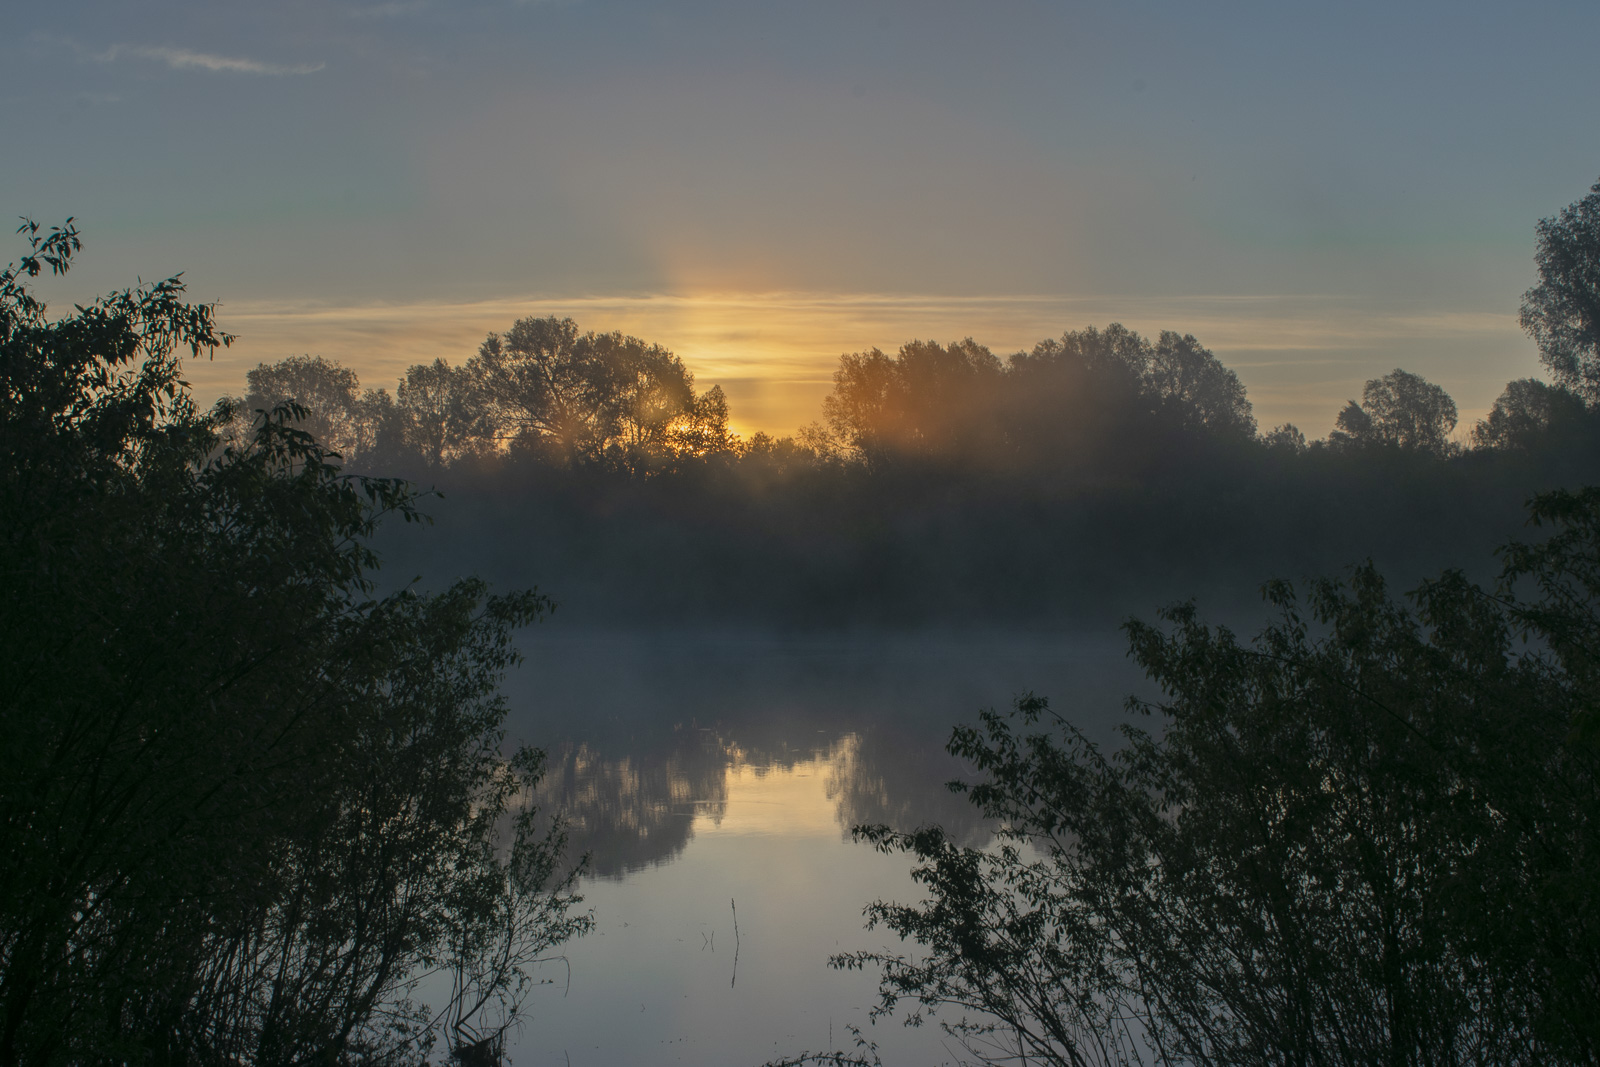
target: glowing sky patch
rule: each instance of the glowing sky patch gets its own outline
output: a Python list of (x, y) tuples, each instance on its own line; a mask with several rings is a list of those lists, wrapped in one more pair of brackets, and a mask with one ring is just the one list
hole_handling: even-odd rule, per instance
[(702, 389), (720, 383), (728, 394), (737, 430), (787, 433), (817, 418), (840, 354), (876, 346), (889, 351), (914, 338), (950, 341), (970, 335), (1003, 356), (1070, 329), (1116, 321), (1152, 335), (1165, 328), (1193, 333), (1242, 376), (1263, 427), (1292, 420), (1314, 436), (1325, 434), (1344, 396), (1359, 396), (1363, 381), (1388, 372), (1399, 362), (1445, 385), (1462, 408), (1464, 426), (1487, 410), (1508, 379), (1538, 372), (1536, 356), (1511, 312), (1408, 310), (1363, 313), (1350, 300), (1331, 297), (1045, 298), (787, 293), (577, 298), (393, 305), (328, 306), (229, 302), (218, 311), (222, 325), (241, 338), (212, 363), (190, 366), (188, 375), (204, 398), (241, 390), (247, 368), (297, 354), (325, 355), (355, 369), (366, 386), (391, 388), (408, 366), (442, 357), (455, 365), (467, 361), (487, 333), (503, 331), (521, 316), (569, 316), (587, 330), (618, 330), (666, 345), (683, 358)]
[(1087, 323), (1191, 331), (1241, 373), (1264, 426), (1289, 418), (1317, 436), (1365, 380), (1402, 366), (1446, 386), (1468, 420), (1538, 364), (1514, 324), (1520, 294), (1533, 282), (1534, 224), (1580, 196), (1600, 173), (1600, 91), (1589, 44), (1600, 35), (1600, 6), (1591, 2), (1205, 6), (1158, 0), (1121, 4), (836, 0), (771, 5), (723, 0), (459, 0), (311, 0), (293, 5), (86, 1), (19, 8), (0, 44), (10, 88), (0, 116), (0, 209), (50, 223), (76, 215), (87, 243), (69, 286), (73, 300), (183, 270), (197, 299), (221, 301), (240, 351), (192, 374), (204, 393), (235, 389), (251, 363), (309, 352), (350, 363), (369, 384), (386, 385), (411, 362), (467, 358), (484, 335), (526, 314), (570, 314), (586, 328), (623, 330), (676, 349), (705, 384), (723, 383), (740, 427), (786, 431), (811, 420), (840, 352), (970, 335), (1003, 354)]

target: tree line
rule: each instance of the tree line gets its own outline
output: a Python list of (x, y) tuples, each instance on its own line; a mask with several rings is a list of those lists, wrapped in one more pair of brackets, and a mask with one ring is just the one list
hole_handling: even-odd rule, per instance
[(1156, 450), (1186, 439), (1287, 452), (1393, 449), (1447, 459), (1471, 450), (1529, 450), (1592, 416), (1596, 399), (1563, 381), (1512, 380), (1463, 445), (1454, 439), (1459, 410), (1445, 389), (1401, 368), (1366, 383), (1361, 398), (1348, 400), (1326, 439), (1310, 441), (1292, 422), (1259, 431), (1243, 382), (1192, 335), (1164, 331), (1153, 341), (1117, 323), (1068, 332), (1003, 360), (970, 338), (949, 344), (911, 340), (891, 356), (878, 349), (842, 355), (819, 420), (784, 438), (759, 432), (746, 441), (730, 431), (728, 400), (719, 385), (697, 393), (692, 373), (668, 349), (617, 333), (581, 332), (571, 318), (520, 319), (504, 334), (490, 334), (476, 355), (458, 367), (442, 359), (410, 367), (393, 390), (362, 388), (354, 371), (319, 356), (296, 356), (250, 370), (237, 409), (245, 416), (291, 400), (307, 408), (304, 428), (343, 457), (364, 466), (408, 461), (433, 470), (460, 464), (519, 458), (563, 469), (612, 469), (643, 477), (669, 473), (699, 461), (783, 455), (789, 462), (852, 465), (880, 472), (910, 463), (962, 470), (1076, 468), (1127, 461), (1130, 441)]
[(732, 450), (727, 399), (718, 385), (697, 394), (692, 373), (668, 349), (617, 333), (580, 332), (574, 321), (552, 318), (519, 320), (504, 334), (490, 334), (475, 356), (459, 367), (440, 359), (409, 368), (391, 395), (386, 389), (362, 389), (355, 372), (320, 357), (293, 357), (249, 371), (240, 410), (245, 417), (290, 400), (306, 407), (304, 429), (355, 463), (412, 458), (432, 468), (507, 452), (559, 467), (611, 466), (644, 474), (682, 458)]
[(970, 338), (950, 344), (912, 340), (891, 356), (878, 349), (841, 355), (820, 421), (785, 439), (758, 433), (745, 442), (729, 431), (728, 401), (719, 385), (699, 392), (682, 360), (662, 346), (617, 333), (581, 332), (572, 319), (526, 318), (487, 338), (460, 367), (441, 359), (410, 367), (393, 390), (362, 388), (354, 372), (322, 357), (296, 356), (249, 371), (241, 409), (248, 414), (292, 399), (309, 410), (305, 429), (348, 460), (369, 464), (410, 459), (432, 468), (509, 454), (564, 468), (607, 467), (642, 476), (672, 471), (691, 461), (781, 454), (791, 462), (850, 463), (877, 472), (910, 462), (961, 470), (1085, 468), (1128, 462), (1129, 444), (1162, 450), (1182, 440), (1259, 446), (1278, 451), (1391, 449), (1447, 458), (1465, 450), (1528, 450), (1593, 418), (1600, 403), (1599, 309), (1593, 305), (1592, 249), (1600, 237), (1600, 190), (1538, 224), (1537, 283), (1524, 297), (1520, 322), (1537, 343), (1552, 381), (1512, 380), (1463, 446), (1452, 439), (1460, 414), (1445, 389), (1401, 368), (1366, 383), (1361, 398), (1347, 401), (1327, 439), (1311, 442), (1291, 423), (1259, 431), (1243, 383), (1192, 335), (1163, 330), (1153, 341), (1118, 324), (1069, 332), (1002, 359)]
[[(1594, 344), (1551, 318), (1582, 304), (1555, 296), (1583, 280), (1551, 259), (1526, 299), (1525, 326), (1545, 347), (1549, 381), (1512, 380), (1487, 416), (1463, 436), (1455, 403), (1441, 387), (1401, 368), (1373, 379), (1339, 411), (1326, 439), (1309, 441), (1297, 426), (1259, 427), (1243, 382), (1194, 336), (1169, 331), (1148, 338), (1120, 325), (1074, 330), (1003, 358), (972, 340), (843, 354), (816, 422), (789, 437), (730, 432), (727, 399), (717, 387), (701, 389), (680, 359), (663, 348), (626, 335), (589, 333), (560, 318), (522, 319), (459, 366), (441, 359), (411, 367), (392, 390), (365, 388), (350, 370), (308, 355), (254, 368), (232, 409), (241, 421), (293, 398), (310, 409), (302, 425), (354, 470), (399, 472), (443, 490), (437, 531), (393, 542), (392, 557), (413, 574), (435, 558), (518, 585), (536, 581), (568, 605), (574, 624), (638, 626), (690, 619), (775, 626), (1055, 625), (1110, 621), (1173, 593), (1231, 599), (1241, 610), (1255, 610), (1241, 594), (1274, 574), (1318, 573), (1370, 554), (1393, 581), (1412, 582), (1444, 565), (1481, 568), (1493, 545), (1518, 529), (1527, 492), (1600, 480), (1600, 398), (1593, 383)], [(1546, 245), (1577, 241), (1593, 212), (1579, 204), (1540, 229)]]

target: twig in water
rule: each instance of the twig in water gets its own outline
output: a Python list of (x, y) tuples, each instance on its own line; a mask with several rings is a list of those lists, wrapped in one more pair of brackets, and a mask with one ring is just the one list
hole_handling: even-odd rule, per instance
[(733, 923), (736, 941), (735, 955), (733, 965), (732, 977), (730, 983), (730, 989), (736, 985), (737, 970), (740, 942), (737, 920), (736, 904), (733, 898), (730, 898), (730, 905), (733, 915)]

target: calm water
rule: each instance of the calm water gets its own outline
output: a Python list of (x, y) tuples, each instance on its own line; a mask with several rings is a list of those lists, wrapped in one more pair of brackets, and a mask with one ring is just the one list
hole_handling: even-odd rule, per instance
[(959, 1062), (935, 1026), (907, 1030), (897, 1020), (869, 1023), (877, 976), (829, 969), (832, 952), (896, 946), (891, 935), (864, 930), (861, 909), (873, 899), (918, 900), (905, 857), (881, 855), (850, 840), (851, 825), (883, 821), (904, 829), (936, 821), (974, 845), (986, 842), (989, 831), (942, 784), (966, 770), (941, 750), (952, 726), (1031, 689), (1109, 740), (1124, 695), (1141, 687), (1118, 636), (788, 640), (689, 634), (664, 639), (564, 633), (544, 627), (526, 641), (527, 662), (509, 681), (511, 737), (542, 745), (551, 755), (542, 801), (568, 813), (577, 850), (590, 852), (592, 872), (581, 889), (598, 927), (540, 973), (551, 981), (528, 1001), (530, 1019), (511, 1052), (519, 1067), (686, 1063), (754, 1067), (773, 1057), (849, 1046), (852, 1023), (878, 1044), (886, 1065)]

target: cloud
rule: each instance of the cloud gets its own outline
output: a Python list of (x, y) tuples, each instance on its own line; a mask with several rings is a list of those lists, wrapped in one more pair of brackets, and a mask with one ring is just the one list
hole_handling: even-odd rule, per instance
[(429, 0), (388, 0), (390, 1), (370, 4), (350, 9), (348, 15), (353, 18), (387, 18), (400, 17), (417, 14), (431, 7)]
[[(416, 15), (433, 10), (439, 6), (434, 0), (379, 0), (351, 8), (346, 12), (347, 17), (361, 19), (395, 18)], [(478, 5), (491, 11), (503, 8), (548, 7), (570, 7), (582, 2), (582, 0), (491, 0), (491, 2)]]
[(160, 62), (175, 70), (199, 69), (214, 72), (238, 73), (273, 76), (306, 75), (322, 70), (326, 63), (290, 65), (270, 63), (248, 58), (224, 56), (176, 47), (116, 44), (97, 56), (102, 62), (111, 62), (125, 56)]

